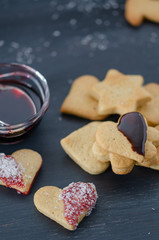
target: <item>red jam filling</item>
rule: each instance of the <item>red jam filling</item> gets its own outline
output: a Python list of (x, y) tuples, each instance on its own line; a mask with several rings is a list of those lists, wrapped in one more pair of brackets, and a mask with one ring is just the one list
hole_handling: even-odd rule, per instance
[(64, 202), (64, 215), (68, 223), (71, 225), (77, 226), (79, 217), (86, 211), (87, 211), (87, 217), (91, 212), (92, 208), (95, 206), (97, 199), (97, 193), (94, 184), (90, 183), (76, 182), (78, 183), (73, 183), (69, 184), (69, 186), (63, 189), (59, 197), (60, 200), (61, 198)]
[(24, 187), (24, 183), (22, 174), (24, 170), (22, 166), (16, 162), (16, 161), (12, 156), (3, 154), (4, 153), (0, 153), (0, 180), (8, 187), (12, 187), (13, 185), (19, 187), (17, 188), (21, 188)]

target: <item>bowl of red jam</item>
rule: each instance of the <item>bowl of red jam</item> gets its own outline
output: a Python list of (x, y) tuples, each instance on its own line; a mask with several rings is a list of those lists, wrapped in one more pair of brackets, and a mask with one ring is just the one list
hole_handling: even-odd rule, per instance
[(18, 137), (28, 132), (41, 120), (48, 108), (49, 104), (49, 96), (50, 98), (49, 88), (46, 79), (39, 72), (32, 68), (23, 64), (12, 63), (10, 64), (5, 64), (1, 63), (0, 66), (0, 138), (13, 138)]

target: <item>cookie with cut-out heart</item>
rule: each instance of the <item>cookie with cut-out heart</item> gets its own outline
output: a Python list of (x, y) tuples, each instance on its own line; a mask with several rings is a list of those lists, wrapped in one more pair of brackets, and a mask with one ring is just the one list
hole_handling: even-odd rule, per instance
[(128, 0), (126, 1), (125, 10), (125, 16), (127, 20), (131, 25), (136, 26), (136, 27), (141, 25), (145, 18), (151, 21), (159, 23), (159, 1), (157, 0)]
[(151, 101), (150, 101), (146, 103), (140, 107), (139, 106), (138, 111), (142, 113), (146, 119), (149, 125), (154, 126), (158, 125), (159, 123), (159, 84), (154, 83), (150, 83), (144, 86), (144, 88), (150, 93), (152, 98)]
[(69, 93), (65, 99), (62, 105), (60, 110), (61, 112), (62, 113), (74, 115), (92, 120), (101, 120), (105, 118), (107, 116), (100, 116), (97, 111), (98, 106), (98, 102), (93, 98), (89, 95), (89, 90), (91, 86), (99, 82), (99, 81), (96, 77), (89, 75), (84, 75), (86, 76), (82, 76), (76, 79), (73, 83)]
[(40, 154), (32, 150), (28, 149), (22, 149), (15, 152), (11, 155), (6, 155), (3, 153), (0, 154), (0, 185), (1, 185), (15, 189), (19, 192), (20, 192), (26, 195), (28, 194), (35, 178), (42, 165), (42, 158)]
[(112, 69), (108, 71), (108, 72), (105, 79), (101, 82), (93, 85), (90, 89), (90, 94), (98, 101), (98, 114), (100, 115), (119, 114), (121, 115), (130, 112), (136, 111), (138, 106), (140, 106), (151, 100), (151, 96), (150, 95), (142, 85), (144, 80), (142, 76), (138, 75), (125, 75), (114, 69)]
[(50, 218), (69, 230), (75, 230), (79, 224), (85, 216), (90, 214), (97, 201), (97, 193), (94, 184), (90, 183), (77, 182), (75, 183), (73, 182), (63, 189), (62, 190), (56, 187), (52, 186), (48, 186), (40, 188), (34, 195), (34, 203), (37, 209), (46, 216)]
[(73, 160), (83, 169), (87, 172), (91, 174), (99, 174), (105, 171), (109, 166), (109, 162), (104, 163), (97, 161), (97, 159), (95, 155), (94, 155), (92, 151), (92, 147), (95, 141), (95, 137), (97, 128), (101, 123), (102, 122), (91, 122), (85, 126), (73, 132), (69, 135), (61, 140), (61, 144), (64, 150), (70, 157)]

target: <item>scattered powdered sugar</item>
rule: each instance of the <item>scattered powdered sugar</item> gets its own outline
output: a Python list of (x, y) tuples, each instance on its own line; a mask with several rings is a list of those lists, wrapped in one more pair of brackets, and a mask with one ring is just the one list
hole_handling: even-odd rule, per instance
[(73, 26), (77, 24), (77, 20), (76, 19), (72, 19), (68, 22), (71, 23), (69, 24)]
[(62, 121), (62, 117), (58, 117), (58, 120), (61, 121)]
[(102, 19), (99, 18), (95, 20), (95, 22), (97, 25), (101, 25), (103, 23)]
[(32, 64), (34, 58), (33, 51), (32, 47), (24, 47), (20, 49), (19, 50), (17, 53), (16, 57), (16, 61), (20, 63)]
[(78, 220), (81, 215), (84, 214), (85, 211), (87, 211), (87, 216), (91, 213), (92, 209), (95, 205), (98, 197), (97, 194), (95, 186), (91, 183), (87, 183), (79, 182), (75, 183), (73, 182), (67, 187), (62, 190), (59, 196), (59, 200), (63, 200), (64, 201), (65, 211), (64, 215), (69, 224), (75, 226), (75, 228), (78, 224)]
[(4, 40), (0, 40), (0, 47), (2, 47), (5, 43), (5, 41)]
[(7, 186), (9, 186), (13, 184), (16, 185), (22, 185), (22, 175), (25, 170), (22, 166), (20, 162), (19, 165), (12, 156), (7, 156), (3, 153), (0, 153), (0, 179), (4, 182), (5, 182)]
[(56, 57), (57, 56), (57, 52), (56, 51), (52, 51), (51, 53), (51, 57)]
[(58, 30), (56, 30), (51, 34), (55, 37), (59, 37), (61, 34), (62, 33)]
[(152, 32), (150, 36), (150, 41), (151, 43), (155, 43), (157, 40), (158, 36), (156, 32)]
[(15, 42), (11, 42), (11, 44), (10, 44), (12, 48), (16, 48), (15, 49), (19, 48), (20, 44), (19, 46), (19, 43)]
[(87, 36), (82, 37), (80, 41), (81, 43), (81, 45), (89, 47), (93, 50), (97, 50), (96, 49), (103, 51), (107, 49), (109, 44), (109, 42), (107, 38), (107, 35), (102, 33), (96, 32), (95, 33), (86, 35)]
[(59, 2), (58, 0), (54, 0), (50, 2), (50, 7), (59, 12), (66, 11), (76, 10), (76, 11), (84, 13), (90, 13), (94, 10), (99, 9), (103, 9), (107, 10), (112, 9), (118, 9), (119, 7), (118, 1), (116, 0), (101, 1), (97, 0), (89, 1), (91, 0), (75, 0), (77, 1), (72, 0), (63, 2), (63, 4), (58, 4)]

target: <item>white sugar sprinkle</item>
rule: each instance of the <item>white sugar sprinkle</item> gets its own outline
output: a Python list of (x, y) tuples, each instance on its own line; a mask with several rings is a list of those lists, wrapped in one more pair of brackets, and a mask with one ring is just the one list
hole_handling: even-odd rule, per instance
[(76, 25), (77, 21), (76, 19), (72, 19), (71, 18), (70, 23), (72, 26)]
[(61, 32), (59, 30), (55, 30), (52, 35), (55, 37), (59, 37), (61, 34)]
[(51, 18), (51, 19), (56, 20), (59, 18), (59, 14), (56, 13), (52, 15)]
[(15, 49), (19, 48), (19, 43), (15, 42), (11, 42), (11, 44), (10, 44), (12, 48), (16, 48)]
[(56, 57), (57, 56), (57, 52), (56, 51), (52, 51), (51, 54), (52, 57)]
[(99, 18), (95, 20), (95, 22), (97, 25), (101, 25), (103, 23), (102, 19), (99, 19)]
[(70, 225), (74, 225), (76, 228), (78, 224), (78, 219), (86, 210), (87, 212), (87, 216), (90, 215), (91, 212), (96, 203), (96, 201), (98, 197), (94, 184), (90, 183), (77, 182), (77, 183), (72, 182), (68, 187), (64, 188), (61, 192), (59, 196), (59, 200), (63, 200), (65, 205), (65, 211), (64, 215)]
[(20, 181), (18, 180), (22, 178), (21, 177), (23, 173), (26, 170), (22, 167), (21, 163), (18, 164), (12, 156), (7, 156), (3, 153), (1, 153), (0, 156), (0, 178), (3, 178), (10, 179), (8, 180), (15, 183)]
[(4, 44), (5, 43), (4, 40), (0, 40), (0, 46), (1, 48)]
[(47, 42), (44, 42), (43, 46), (44, 44), (44, 47), (49, 47), (50, 46), (50, 42), (49, 41), (45, 41)]

